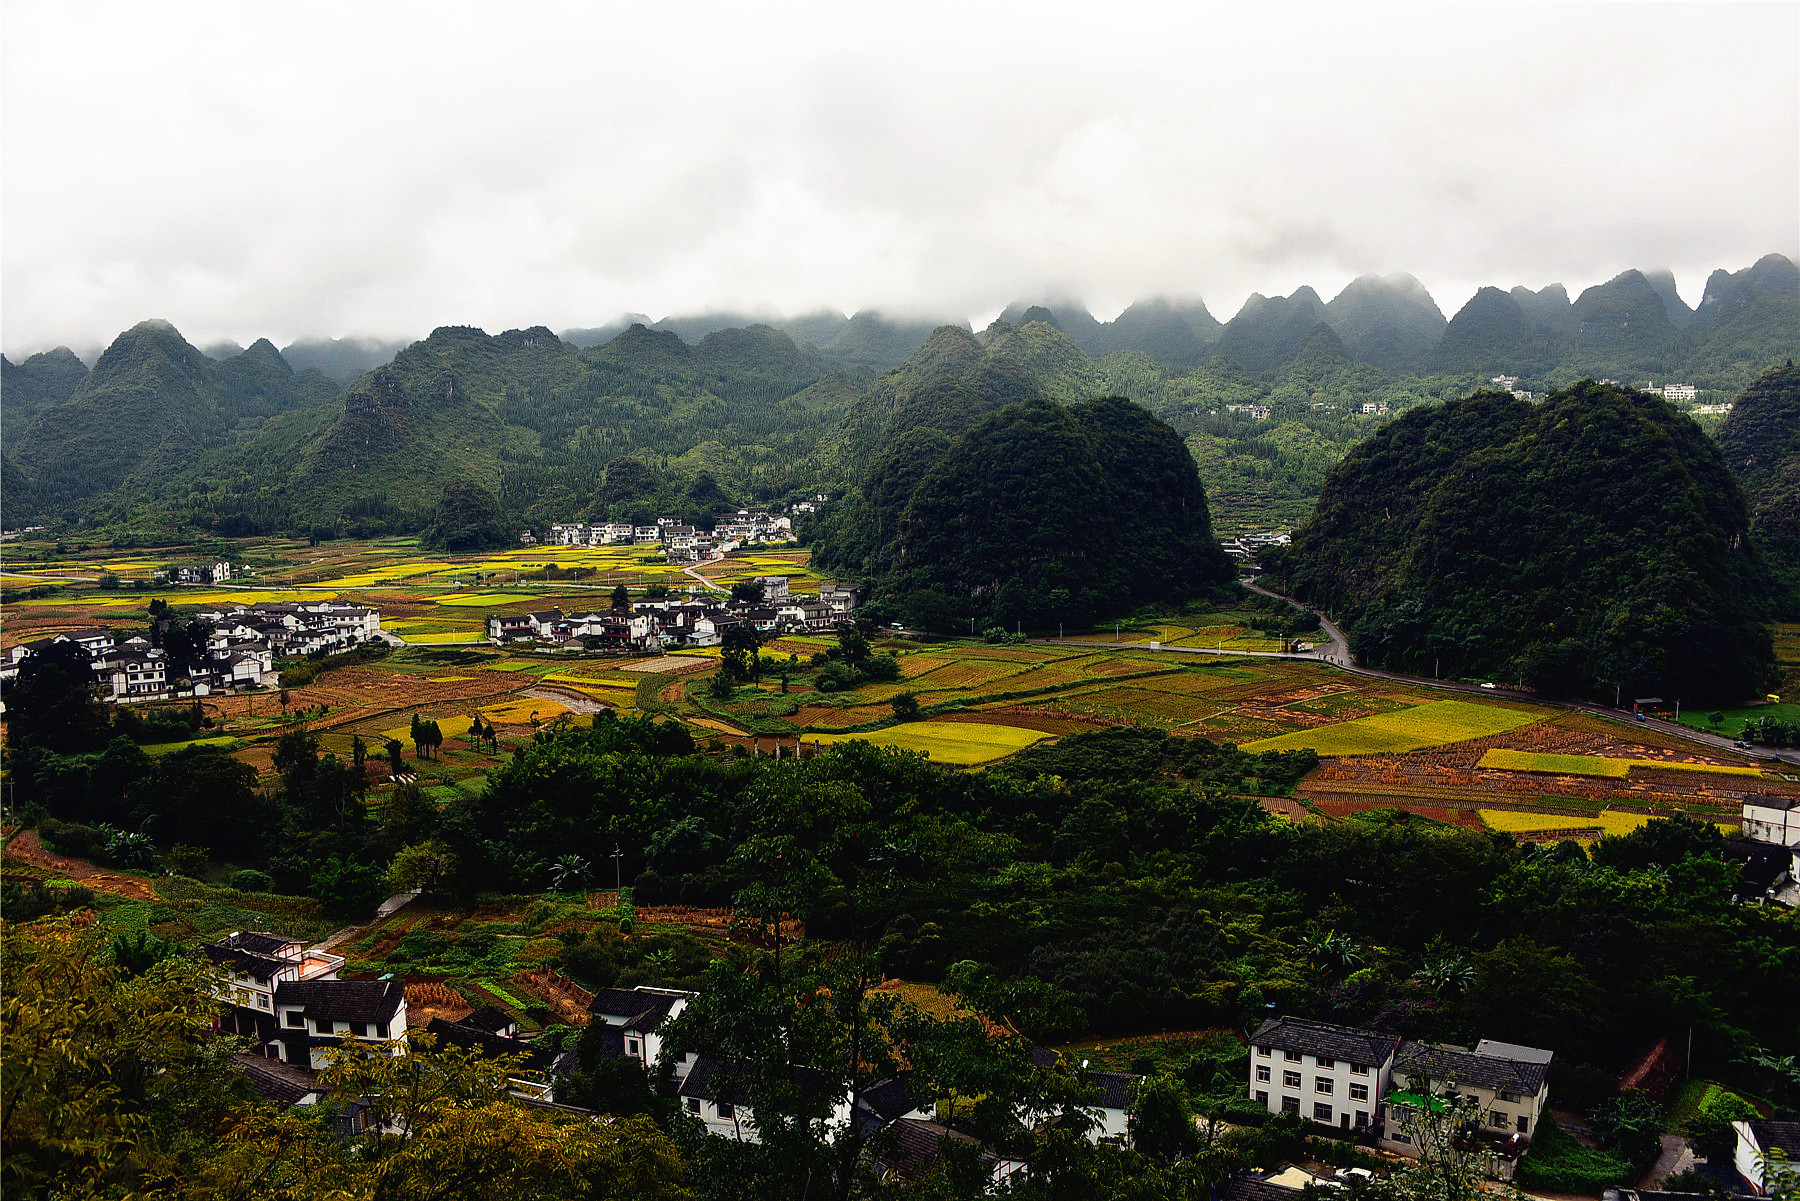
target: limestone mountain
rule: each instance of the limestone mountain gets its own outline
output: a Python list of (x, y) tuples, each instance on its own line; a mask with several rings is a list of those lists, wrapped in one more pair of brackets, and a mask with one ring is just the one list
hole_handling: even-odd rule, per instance
[[(1213, 537), (1205, 491), (1180, 436), (1142, 408), (1117, 397), (1063, 406), (1039, 398), (994, 411), (953, 440), (935, 431), (908, 431), (876, 456), (861, 489), (894, 534), (894, 549), (875, 579), (877, 602), (911, 622), (937, 629), (959, 628), (965, 620), (1043, 627), (1061, 621), (1082, 625), (1158, 601), (1175, 603), (1230, 581), (1235, 573)], [(828, 567), (838, 546), (827, 542), (815, 552)]]
[(1390, 372), (1417, 373), (1423, 369), (1431, 352), (1445, 332), (1447, 321), (1425, 287), (1415, 277), (1403, 273), (1381, 277), (1367, 274), (1351, 282), (1326, 307), (1325, 318), (1352, 357)]
[(1611, 375), (1635, 378), (1664, 376), (1679, 365), (1684, 351), (1681, 335), (1668, 313), (1662, 296), (1641, 271), (1629, 270), (1602, 284), (1584, 290), (1572, 306), (1571, 317), (1574, 329), (1561, 355), (1578, 373), (1594, 376)]
[(16, 363), (0, 355), (0, 446), (10, 448), (41, 409), (69, 400), (89, 373), (88, 367), (65, 346), (54, 350), (34, 354)]
[(1717, 446), (1688, 418), (1657, 397), (1586, 382), (1532, 405), (1494, 393), (1410, 411), (1360, 443), (1327, 477), (1317, 509), (1273, 571), (1298, 597), (1327, 609), (1347, 627), (1357, 656), (1373, 665), (1420, 673), (1525, 681), (1549, 694), (1605, 698), (1655, 695), (1697, 703), (1727, 703), (1760, 694), (1772, 671), (1772, 649), (1766, 625), (1775, 590), (1752, 539), (1745, 499)]
[(1260, 373), (1274, 368), (1300, 348), (1318, 325), (1326, 320), (1325, 306), (1313, 289), (1303, 286), (1288, 297), (1269, 298), (1254, 293), (1225, 327), (1217, 348), (1250, 371)]
[(388, 362), (407, 345), (406, 341), (351, 337), (340, 339), (308, 339), (297, 341), (282, 349), (282, 356), (296, 372), (315, 368), (341, 386)]

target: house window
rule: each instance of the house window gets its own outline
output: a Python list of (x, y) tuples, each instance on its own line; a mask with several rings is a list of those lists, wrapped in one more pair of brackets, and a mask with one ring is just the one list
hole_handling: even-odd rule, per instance
[(1255, 1079), (1259, 1082), (1268, 1083), (1271, 1079), (1271, 1070), (1269, 1066), (1265, 1065), (1257, 1065)]
[(1489, 1116), (1490, 1125), (1500, 1129), (1505, 1129), (1508, 1124), (1508, 1118), (1506, 1114), (1498, 1111), (1492, 1111)]
[(1365, 1085), (1361, 1085), (1353, 1083), (1349, 1085), (1349, 1098), (1355, 1101), (1368, 1101), (1368, 1087)]
[(626, 1047), (628, 1054), (635, 1056), (639, 1055), (640, 1051), (640, 1045), (639, 1040), (632, 1039), (626, 1041)]
[(1298, 1098), (1294, 1097), (1284, 1097), (1282, 1100), (1282, 1108), (1283, 1112), (1299, 1114), (1300, 1110), (1300, 1103)]
[(1271, 1057), (1272, 1053), (1272, 1048), (1264, 1046), (1259, 1046), (1255, 1049), (1260, 1057)]
[(1390, 1133), (1391, 1141), (1404, 1144), (1410, 1144), (1412, 1140), (1406, 1133), (1397, 1130)]
[(291, 1011), (285, 1015), (285, 1023), (288, 1027), (297, 1028), (304, 1028), (305, 1024), (305, 1017), (301, 1012)]
[(267, 1010), (271, 1008), (271, 1003), (268, 997), (263, 995), (258, 995), (257, 1000), (258, 1007)]
[(1329, 1070), (1335, 1068), (1335, 1059), (1328, 1057), (1319, 1057), (1317, 1060), (1317, 1067), (1323, 1070)]
[(1523, 1134), (1529, 1132), (1529, 1115), (1521, 1114), (1516, 1116), (1516, 1132)]
[(701, 1107), (700, 1101), (696, 1098), (689, 1097), (684, 1101), (688, 1112), (695, 1114), (699, 1114)]
[(1290, 1062), (1300, 1062), (1302, 1058), (1301, 1054), (1295, 1051), (1289, 1050), (1284, 1050), (1284, 1058)]
[(1333, 1118), (1332, 1105), (1325, 1103), (1315, 1103), (1313, 1114), (1315, 1120), (1330, 1123)]
[(1352, 1063), (1350, 1066), (1350, 1072), (1354, 1075), (1368, 1075), (1370, 1070), (1367, 1065)]
[(372, 1024), (371, 1029), (371, 1033), (375, 1038), (384, 1039), (388, 1038), (388, 1026), (385, 1024)]
[(1255, 1099), (1258, 1104), (1266, 1107), (1268, 1103), (1268, 1092), (1260, 1090), (1255, 1093)]
[(1284, 1071), (1283, 1081), (1284, 1087), (1296, 1089), (1302, 1087), (1302, 1080), (1300, 1072), (1288, 1071)]
[(729, 1120), (734, 1118), (735, 1114), (734, 1106), (730, 1103), (721, 1101), (717, 1103), (716, 1107), (718, 1116), (722, 1120)]
[(1315, 1092), (1328, 1095), (1332, 1094), (1334, 1086), (1332, 1079), (1321, 1077), (1315, 1077)]
[(1513, 1103), (1517, 1103), (1520, 1099), (1519, 1094), (1508, 1090), (1503, 1090), (1498, 1093), (1498, 1100), (1502, 1102)]
[(365, 1023), (359, 1022), (351, 1022), (347, 1024), (349, 1034), (355, 1037), (365, 1037), (366, 1027)]

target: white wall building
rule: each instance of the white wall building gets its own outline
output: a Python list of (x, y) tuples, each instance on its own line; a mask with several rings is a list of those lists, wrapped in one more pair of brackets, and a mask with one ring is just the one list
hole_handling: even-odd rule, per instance
[(1387, 1090), (1399, 1039), (1394, 1036), (1291, 1017), (1266, 1020), (1251, 1038), (1249, 1097), (1273, 1113), (1296, 1112), (1318, 1123), (1344, 1130), (1368, 1129), (1379, 1125), (1379, 1106)]

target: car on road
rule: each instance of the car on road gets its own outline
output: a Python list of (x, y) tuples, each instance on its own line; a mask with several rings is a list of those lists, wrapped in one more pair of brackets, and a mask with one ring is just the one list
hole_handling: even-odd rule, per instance
[(1751, 742), (1743, 740), (1738, 740), (1733, 743), (1734, 746), (1741, 749), (1753, 749), (1753, 745)]
[(1490, 681), (1481, 683), (1480, 688), (1488, 690), (1494, 690), (1498, 687), (1496, 683)]

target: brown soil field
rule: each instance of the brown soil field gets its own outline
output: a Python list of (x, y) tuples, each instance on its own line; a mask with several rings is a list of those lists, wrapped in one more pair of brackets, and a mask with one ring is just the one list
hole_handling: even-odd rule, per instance
[(41, 845), (35, 830), (12, 831), (6, 842), (3, 858), (9, 863), (38, 869), (49, 879), (72, 879), (89, 888), (140, 901), (156, 901), (160, 899), (151, 883), (138, 877), (111, 872), (95, 867), (86, 860), (73, 859), (50, 852)]

